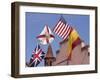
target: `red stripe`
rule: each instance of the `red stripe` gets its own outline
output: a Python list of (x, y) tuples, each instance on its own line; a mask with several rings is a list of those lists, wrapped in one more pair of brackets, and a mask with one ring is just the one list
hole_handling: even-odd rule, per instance
[(63, 31), (66, 27), (65, 28), (65, 23), (60, 30), (58, 34), (59, 34), (60, 37)]
[(60, 23), (60, 21), (58, 21), (58, 22), (53, 29), (54, 33), (57, 27), (58, 23)]
[(77, 45), (81, 43), (81, 41), (79, 37), (72, 43), (72, 49), (74, 49)]
[(50, 38), (51, 37), (55, 38), (54, 35), (50, 34)]
[(62, 37), (64, 38), (67, 33), (68, 33), (69, 29), (70, 29), (69, 24), (65, 27), (67, 28)]
[(62, 22), (62, 25), (60, 25), (58, 30), (56, 31), (59, 36), (59, 32), (61, 32), (62, 27), (64, 24)]
[(37, 54), (36, 53), (34, 59), (37, 58), (41, 61), (40, 56), (39, 58), (39, 54), (42, 52), (41, 48)]
[(69, 28), (65, 33), (63, 37), (63, 39), (66, 39), (68, 36), (70, 32), (71, 28), (70, 26)]
[(55, 33), (58, 27), (62, 22), (60, 20), (55, 27), (54, 30)]
[(63, 23), (61, 23), (57, 28), (55, 32), (57, 35), (59, 31), (63, 25)]
[(67, 27), (65, 27), (61, 30), (63, 31), (60, 33), (61, 38), (67, 29)]
[(62, 34), (61, 37), (62, 35), (62, 39), (64, 35), (68, 30), (68, 24), (67, 27), (64, 28), (66, 28)]
[(37, 36), (37, 38), (43, 38), (47, 36), (45, 35), (41, 35)]
[[(37, 58), (41, 61), (43, 60), (41, 59), (40, 59), (39, 55), (42, 51), (40, 48), (39, 51), (36, 55), (35, 53), (35, 57), (34, 55), (33, 58), (30, 59), (34, 60), (30, 63), (30, 67), (31, 66), (36, 58)], [(34, 52), (33, 51), (33, 53), (34, 53)]]
[(69, 32), (65, 38), (67, 38), (71, 33), (73, 29), (74, 28), (70, 27), (70, 31)]
[(71, 29), (69, 35), (70, 35), (73, 30), (72, 26), (71, 28), (70, 26)]

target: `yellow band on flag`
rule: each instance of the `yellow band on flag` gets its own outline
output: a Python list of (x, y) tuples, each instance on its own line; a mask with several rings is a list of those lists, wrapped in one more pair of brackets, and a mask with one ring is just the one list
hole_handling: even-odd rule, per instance
[[(74, 28), (69, 35), (68, 44), (68, 45), (67, 49), (68, 47), (67, 51), (68, 49), (67, 54), (68, 59), (72, 53), (73, 45), (77, 40), (79, 37), (79, 36), (76, 30)], [(78, 44), (78, 43), (77, 42), (77, 44)], [(75, 46), (74, 45), (74, 47), (75, 47)]]

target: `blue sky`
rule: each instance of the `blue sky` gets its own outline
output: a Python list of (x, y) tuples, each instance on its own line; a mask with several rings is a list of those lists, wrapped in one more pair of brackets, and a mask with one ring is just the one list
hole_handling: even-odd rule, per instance
[[(86, 44), (89, 44), (89, 15), (81, 15), (65, 14), (54, 14), (44, 13), (40, 13), (26, 12), (26, 16), (25, 14), (26, 18), (26, 60), (28, 63), (32, 54), (32, 52), (35, 48), (37, 44), (38, 43), (39, 43), (37, 39), (36, 38), (41, 32), (46, 24), (47, 25), (50, 27), (51, 31), (57, 23), (61, 16), (62, 15), (67, 22), (76, 29), (79, 34), (81, 39), (85, 41)], [(55, 39), (51, 44), (53, 51), (55, 57), (57, 55), (55, 54), (57, 50), (58, 50), (60, 45), (59, 44), (59, 43), (62, 39), (58, 37), (58, 36), (54, 34), (55, 38)], [(47, 51), (47, 44), (46, 46), (40, 45), (44, 52), (46, 53)], [(42, 63), (39, 64), (39, 66), (43, 66), (43, 60)]]

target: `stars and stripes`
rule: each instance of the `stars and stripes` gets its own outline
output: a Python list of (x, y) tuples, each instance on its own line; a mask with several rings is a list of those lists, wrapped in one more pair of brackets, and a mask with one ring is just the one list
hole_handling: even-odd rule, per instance
[(30, 67), (34, 67), (38, 65), (42, 60), (44, 58), (45, 54), (40, 47), (40, 45), (37, 45), (35, 49), (32, 53), (32, 54), (29, 65)]
[(72, 29), (72, 27), (67, 23), (66, 22), (64, 18), (62, 16), (54, 28), (53, 31), (54, 32), (60, 37), (64, 40), (67, 39)]

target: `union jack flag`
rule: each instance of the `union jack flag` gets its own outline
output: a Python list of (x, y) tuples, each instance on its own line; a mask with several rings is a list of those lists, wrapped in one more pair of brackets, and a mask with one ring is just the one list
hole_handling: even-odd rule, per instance
[(45, 55), (45, 54), (40, 47), (40, 45), (37, 45), (35, 49), (32, 53), (32, 54), (29, 65), (31, 67), (35, 67), (41, 62)]

